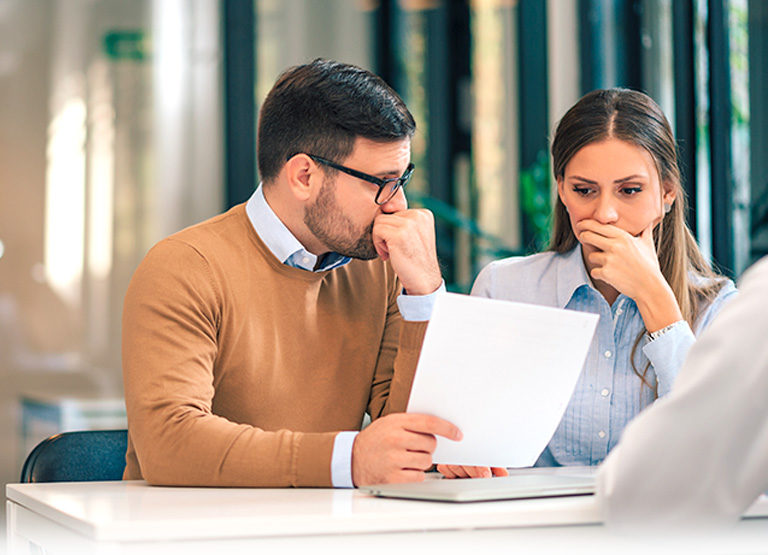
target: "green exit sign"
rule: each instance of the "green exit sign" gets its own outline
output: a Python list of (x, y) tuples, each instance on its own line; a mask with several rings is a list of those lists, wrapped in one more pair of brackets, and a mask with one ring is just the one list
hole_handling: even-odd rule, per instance
[(104, 52), (108, 58), (115, 60), (125, 60), (144, 61), (149, 57), (150, 51), (150, 41), (144, 30), (113, 30), (106, 33), (103, 38), (103, 46)]

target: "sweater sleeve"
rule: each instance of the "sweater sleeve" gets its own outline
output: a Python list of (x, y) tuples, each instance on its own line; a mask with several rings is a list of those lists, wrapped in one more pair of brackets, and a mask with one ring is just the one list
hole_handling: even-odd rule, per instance
[(406, 409), (416, 368), (428, 322), (404, 321), (398, 309), (397, 298), (402, 288), (396, 277), (389, 292), (386, 322), (375, 370), (368, 407), (368, 411), (372, 420), (390, 413), (402, 412)]
[(162, 242), (152, 249), (135, 273), (126, 295), (123, 316), (123, 368), (130, 441), (134, 449), (140, 475), (151, 484), (201, 486), (331, 486), (331, 458), (335, 433), (300, 433), (287, 430), (267, 431), (248, 425), (230, 421), (212, 413), (214, 390), (214, 365), (218, 350), (218, 331), (222, 316), (221, 294), (204, 257), (190, 245), (171, 239)]

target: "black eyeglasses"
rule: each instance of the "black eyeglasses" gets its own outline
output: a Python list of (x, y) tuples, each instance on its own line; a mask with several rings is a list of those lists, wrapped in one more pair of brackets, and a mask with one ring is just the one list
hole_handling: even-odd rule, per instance
[(398, 178), (389, 178), (383, 179), (344, 166), (312, 154), (306, 154), (312, 159), (317, 162), (345, 173), (352, 176), (377, 185), (379, 189), (374, 200), (378, 206), (385, 204), (394, 197), (400, 188), (404, 188), (410, 179), (415, 167), (414, 163), (410, 163), (402, 176)]

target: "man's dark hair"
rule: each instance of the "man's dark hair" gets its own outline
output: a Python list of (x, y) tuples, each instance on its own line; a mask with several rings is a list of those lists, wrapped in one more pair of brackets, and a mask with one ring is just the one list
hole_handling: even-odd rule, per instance
[(355, 66), (325, 59), (317, 59), (310, 63), (293, 67), (282, 73), (267, 96), (261, 108), (258, 130), (258, 165), (262, 182), (269, 182), (275, 178), (289, 157), (302, 152), (341, 162), (351, 154), (357, 137), (382, 141), (393, 141), (412, 137), (415, 130), (415, 122), (402, 99), (381, 78), (366, 70)]

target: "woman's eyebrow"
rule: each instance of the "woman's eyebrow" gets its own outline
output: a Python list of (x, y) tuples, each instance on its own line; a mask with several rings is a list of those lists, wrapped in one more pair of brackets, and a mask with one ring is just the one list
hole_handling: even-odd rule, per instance
[[(643, 174), (632, 174), (632, 175), (621, 178), (613, 181), (618, 184), (635, 179), (647, 179), (647, 176)], [(583, 182), (590, 184), (597, 185), (598, 183), (597, 181), (591, 180), (581, 176), (575, 175), (570, 177), (569, 175), (568, 180), (575, 180)]]
[(643, 179), (647, 178), (647, 176), (643, 174), (635, 174), (615, 180), (614, 183), (621, 183), (635, 179)]
[(567, 179), (572, 180), (576, 180), (591, 184), (597, 185), (597, 181), (592, 180), (576, 175), (572, 176), (571, 176)]

